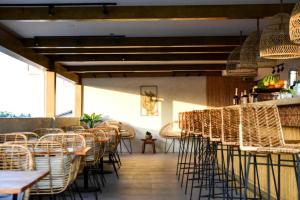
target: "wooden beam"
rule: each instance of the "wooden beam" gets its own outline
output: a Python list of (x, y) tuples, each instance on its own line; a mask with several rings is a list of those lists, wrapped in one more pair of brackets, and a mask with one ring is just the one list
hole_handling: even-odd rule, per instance
[(84, 66), (66, 66), (67, 70), (71, 72), (76, 73), (86, 73), (107, 72), (128, 72), (137, 71), (141, 72), (158, 71), (200, 71), (198, 70), (205, 71), (213, 71), (218, 70), (218, 71), (227, 69), (225, 64), (187, 64), (185, 65), (112, 65)]
[[(6, 49), (4, 51), (8, 51), (17, 56), (19, 56), (26, 61), (27, 61), (45, 68), (51, 71), (53, 70), (52, 62), (50, 62), (48, 58), (46, 56), (42, 55), (41, 55), (30, 49), (25, 48), (19, 39), (18, 39), (12, 35), (12, 34), (0, 27), (0, 46), (1, 46)], [(75, 82), (79, 82), (79, 78), (76, 74), (68, 72), (62, 67), (60, 66), (59, 65), (55, 71), (56, 72)]]
[(221, 47), (236, 46), (240, 45), (240, 36), (206, 36), (184, 37), (112, 37), (90, 36), (80, 36), (76, 37), (70, 36), (61, 36), (57, 37), (40, 37), (23, 39), (22, 41), (26, 47), (38, 49), (36, 48), (148, 48), (171, 47)]
[(121, 78), (128, 77), (165, 77), (184, 76), (220, 76), (222, 75), (221, 71), (196, 71), (192, 72), (176, 72), (175, 74), (172, 72), (129, 72), (123, 73), (125, 72), (117, 73), (94, 73), (80, 74), (81, 78), (106, 78), (123, 77)]
[[(130, 21), (167, 19), (174, 20), (209, 20), (232, 19), (253, 19), (273, 16), (280, 11), (280, 5), (276, 4), (248, 4), (244, 5), (202, 5), (170, 6), (107, 6), (107, 13), (103, 12), (102, 7), (92, 6), (94, 7), (84, 6), (79, 6), (51, 7), (53, 13), (49, 14), (49, 7), (33, 7), (28, 6), (12, 7), (0, 7), (0, 20), (12, 20), (35, 21), (54, 21), (77, 20), (89, 20), (93, 21), (97, 20)], [(294, 4), (284, 4), (283, 11), (289, 13), (293, 10)]]
[(230, 53), (235, 48), (231, 46), (228, 47), (180, 47), (174, 48), (170, 47), (160, 48), (74, 48), (76, 49), (70, 48), (41, 48), (35, 49), (36, 52), (40, 54), (47, 55), (61, 55), (84, 54), (176, 54), (197, 53), (199, 54), (212, 53), (216, 54), (221, 53)]
[(101, 55), (67, 55), (49, 56), (53, 61), (58, 62), (81, 62), (92, 61), (90, 62), (99, 61), (153, 61), (184, 61), (188, 60), (211, 61), (223, 61), (227, 60), (228, 54), (164, 54), (166, 55), (158, 54), (139, 54), (141, 55), (123, 54), (125, 55), (119, 54), (115, 55), (109, 54), (105, 54)]

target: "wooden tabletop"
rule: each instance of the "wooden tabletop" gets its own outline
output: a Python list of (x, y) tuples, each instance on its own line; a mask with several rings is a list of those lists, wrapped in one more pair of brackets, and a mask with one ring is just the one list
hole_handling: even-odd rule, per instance
[(77, 156), (85, 156), (86, 155), (89, 150), (90, 152), (91, 147), (85, 147), (87, 148), (77, 149), (75, 150), (77, 151), (73, 151), (69, 149), (67, 150), (71, 151), (69, 152)]
[(49, 171), (18, 171), (0, 170), (0, 194), (17, 194), (23, 192), (32, 186), (40, 180), (49, 174)]

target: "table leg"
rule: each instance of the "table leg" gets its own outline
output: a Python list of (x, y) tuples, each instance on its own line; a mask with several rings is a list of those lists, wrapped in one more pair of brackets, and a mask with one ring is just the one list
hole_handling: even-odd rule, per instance
[(17, 200), (18, 198), (18, 194), (13, 194), (13, 200)]
[(142, 149), (142, 153), (145, 153), (145, 142), (143, 142)]
[(83, 173), (84, 177), (84, 189), (88, 189), (88, 171), (87, 167), (84, 167), (84, 175)]
[(153, 142), (152, 146), (153, 144), (153, 153), (155, 154), (156, 153), (155, 142)]

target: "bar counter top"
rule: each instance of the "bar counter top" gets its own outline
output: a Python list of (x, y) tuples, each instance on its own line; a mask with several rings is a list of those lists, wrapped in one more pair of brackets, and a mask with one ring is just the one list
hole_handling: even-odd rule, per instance
[(264, 105), (268, 105), (273, 104), (279, 106), (295, 105), (300, 105), (300, 97), (295, 97), (293, 98), (284, 99), (272, 100), (266, 101), (256, 102), (253, 104)]

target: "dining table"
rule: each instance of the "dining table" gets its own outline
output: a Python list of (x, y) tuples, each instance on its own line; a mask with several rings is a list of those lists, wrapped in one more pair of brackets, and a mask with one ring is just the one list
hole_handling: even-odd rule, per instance
[(22, 171), (4, 170), (0, 170), (0, 194), (9, 194), (13, 195), (13, 200), (17, 200), (19, 194), (24, 192), (31, 187), (40, 180), (49, 174), (49, 171), (40, 170), (28, 171)]

